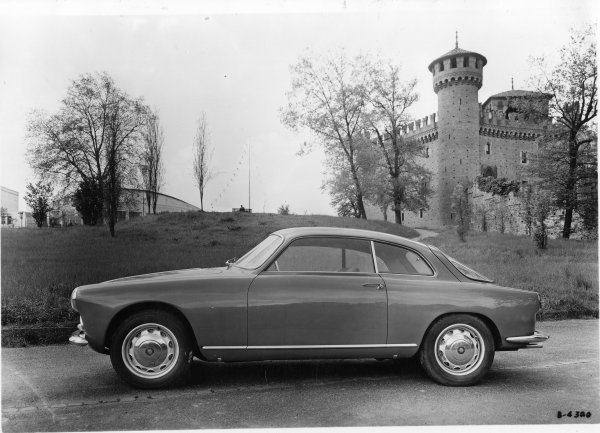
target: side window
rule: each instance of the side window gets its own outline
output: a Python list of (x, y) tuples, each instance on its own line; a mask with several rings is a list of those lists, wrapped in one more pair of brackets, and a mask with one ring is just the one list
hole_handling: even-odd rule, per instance
[(433, 275), (433, 271), (421, 256), (407, 249), (401, 247), (383, 243), (375, 242), (375, 250), (378, 269), (380, 273), (406, 274), (417, 275), (425, 275), (429, 276)]
[(272, 271), (302, 271), (325, 272), (355, 272), (374, 273), (374, 268), (370, 243), (366, 240), (339, 238), (316, 237), (299, 239), (290, 244), (287, 248), (267, 270)]

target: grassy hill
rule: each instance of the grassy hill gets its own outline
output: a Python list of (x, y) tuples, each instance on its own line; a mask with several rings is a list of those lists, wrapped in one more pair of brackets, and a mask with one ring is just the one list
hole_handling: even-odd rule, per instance
[[(94, 283), (130, 275), (176, 269), (223, 266), (227, 259), (241, 256), (270, 233), (282, 228), (304, 226), (349, 227), (386, 232), (413, 238), (418, 234), (410, 228), (381, 221), (371, 221), (315, 215), (306, 216), (236, 213), (192, 213), (164, 214), (135, 219), (117, 224), (117, 238), (111, 238), (106, 227), (71, 227), (67, 228), (3, 230), (1, 247), (2, 325), (25, 327), (55, 326), (62, 323), (67, 328), (73, 328), (79, 317), (70, 309), (69, 297), (73, 288), (79, 285)], [(22, 339), (32, 343), (49, 338), (33, 331)], [(2, 337), (4, 346), (10, 336), (10, 329), (4, 328)]]
[(448, 230), (426, 242), (437, 246), (449, 255), (491, 278), (500, 285), (538, 292), (541, 296), (543, 308), (538, 319), (598, 318), (599, 311), (598, 256), (598, 241), (550, 239), (547, 250), (538, 250), (530, 237), (496, 233), (498, 232), (469, 233), (466, 243), (458, 241), (454, 230)]

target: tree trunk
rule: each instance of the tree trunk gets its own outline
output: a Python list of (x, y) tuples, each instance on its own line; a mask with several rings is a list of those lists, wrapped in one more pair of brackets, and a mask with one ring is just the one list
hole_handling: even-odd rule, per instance
[(200, 190), (200, 197), (201, 207), (201, 211), (204, 211), (203, 206), (203, 192), (201, 188)]
[(353, 160), (351, 156), (349, 156), (349, 160), (352, 177), (356, 188), (357, 193), (356, 194), (357, 206), (359, 213), (359, 218), (367, 219), (365, 207), (364, 206), (362, 189), (358, 178), (357, 171), (356, 167)]
[(357, 195), (357, 205), (359, 210), (360, 216), (361, 219), (367, 220), (366, 212), (363, 201), (363, 194), (359, 192)]
[(562, 236), (565, 240), (570, 238), (573, 213), (575, 207), (576, 199), (576, 189), (577, 149), (575, 141), (575, 137), (571, 137), (569, 141), (569, 169), (566, 187), (565, 217)]

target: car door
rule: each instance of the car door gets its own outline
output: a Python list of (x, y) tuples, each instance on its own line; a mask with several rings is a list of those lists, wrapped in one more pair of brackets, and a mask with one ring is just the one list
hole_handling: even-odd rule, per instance
[(448, 302), (447, 285), (453, 282), (441, 283), (435, 276), (434, 269), (422, 254), (414, 250), (398, 245), (374, 241), (373, 246), (376, 259), (377, 270), (385, 282), (388, 295), (388, 344), (403, 344), (417, 346), (427, 328), (440, 312), (440, 307)]
[(387, 334), (387, 297), (384, 282), (375, 272), (370, 240), (338, 237), (308, 237), (295, 240), (280, 254), (270, 267), (255, 279), (249, 289), (248, 298), (248, 348), (256, 347), (273, 348), (285, 347), (329, 346), (338, 347), (364, 345), (385, 345)]

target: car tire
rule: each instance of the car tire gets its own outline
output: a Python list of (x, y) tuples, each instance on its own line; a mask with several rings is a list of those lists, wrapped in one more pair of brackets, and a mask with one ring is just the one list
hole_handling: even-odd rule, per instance
[(110, 350), (111, 363), (118, 374), (123, 380), (134, 387), (145, 389), (166, 387), (181, 381), (188, 373), (193, 354), (192, 350), (191, 337), (181, 320), (172, 314), (162, 310), (144, 310), (125, 319), (118, 325), (111, 339)]
[(438, 383), (449, 386), (468, 386), (477, 383), (489, 370), (493, 362), (495, 350), (493, 337), (489, 329), (481, 319), (473, 316), (461, 314), (442, 317), (432, 325), (425, 336), (420, 352), (420, 358), (421, 364), (426, 374)]

